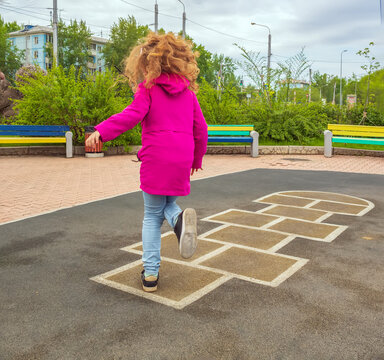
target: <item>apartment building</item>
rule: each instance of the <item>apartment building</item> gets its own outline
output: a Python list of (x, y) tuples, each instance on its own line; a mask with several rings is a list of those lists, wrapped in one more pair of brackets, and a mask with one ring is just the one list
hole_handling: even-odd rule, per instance
[[(26, 25), (23, 29), (15, 32), (9, 33), (9, 39), (13, 45), (19, 49), (24, 51), (24, 65), (35, 64), (46, 70), (53, 66), (50, 63), (45, 50), (45, 45), (49, 42), (53, 42), (53, 30), (51, 27), (35, 25)], [(108, 40), (100, 37), (92, 36), (91, 39), (89, 60), (87, 66), (90, 73), (101, 72), (105, 70), (105, 62), (102, 56), (102, 50)]]

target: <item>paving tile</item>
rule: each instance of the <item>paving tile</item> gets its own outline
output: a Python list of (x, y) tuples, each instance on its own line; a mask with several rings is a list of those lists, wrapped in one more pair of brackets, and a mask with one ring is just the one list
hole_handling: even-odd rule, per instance
[(327, 200), (347, 203), (367, 206), (368, 205), (366, 201), (359, 199), (354, 198), (347, 195), (331, 193), (314, 192), (308, 191), (301, 191), (299, 192), (281, 192), (281, 194), (287, 194), (285, 195), (295, 196), (314, 199), (323, 200)]
[(269, 210), (263, 211), (263, 214), (277, 215), (280, 216), (294, 218), (311, 221), (315, 221), (326, 214), (326, 212), (325, 211), (313, 210), (305, 208), (294, 208), (292, 207), (279, 205)]
[(236, 210), (232, 210), (228, 212), (220, 215), (218, 215), (210, 218), (211, 221), (226, 222), (236, 224), (249, 226), (256, 227), (260, 227), (273, 221), (278, 218), (273, 216), (267, 215), (259, 214)]
[(271, 230), (274, 230), (306, 237), (324, 239), (337, 229), (339, 229), (339, 226), (330, 225), (321, 223), (314, 223), (298, 220), (286, 219), (270, 227)]
[[(157, 297), (161, 297), (175, 301), (179, 301), (192, 294), (215, 281), (224, 275), (211, 271), (196, 268), (180, 264), (173, 263), (168, 261), (162, 261), (159, 276), (158, 289), (155, 294)], [(138, 265), (105, 278), (108, 280), (142, 291), (140, 276), (142, 265)]]
[(265, 250), (269, 249), (279, 243), (287, 237), (285, 235), (264, 230), (245, 228), (243, 227), (230, 226), (219, 230), (206, 236), (205, 238), (222, 241), (233, 244), (246, 246)]
[(274, 204), (289, 205), (299, 207), (303, 207), (313, 202), (313, 200), (303, 199), (302, 199), (295, 197), (284, 196), (276, 195), (272, 195), (260, 200), (256, 200), (257, 202)]
[(354, 205), (344, 204), (332, 202), (325, 201), (321, 201), (310, 208), (328, 211), (338, 213), (342, 213), (354, 215), (358, 214), (362, 211), (366, 209), (366, 206)]
[[(42, 198), (49, 201), (49, 210), (53, 211), (58, 208), (57, 201), (67, 197), (69, 192), (80, 197), (75, 196), (69, 206), (74, 206), (80, 203), (123, 194), (139, 190), (139, 174), (140, 164), (130, 162), (136, 155), (124, 155), (120, 156), (112, 156), (99, 159), (90, 159), (78, 156), (71, 159), (49, 156), (5, 156), (0, 158), (0, 181), (3, 190), (0, 196), (0, 203), (12, 204), (12, 208), (8, 210), (0, 209), (1, 222), (16, 220), (21, 217), (15, 209), (15, 205), (24, 205), (28, 203), (39, 204)], [(259, 168), (266, 169), (272, 169), (285, 168), (301, 170), (351, 172), (384, 175), (383, 158), (375, 157), (342, 156), (338, 155), (331, 158), (326, 158), (322, 155), (305, 155), (309, 161), (301, 162), (287, 161), (283, 159), (287, 155), (263, 155), (256, 159), (252, 158), (248, 155), (205, 155), (204, 160), (204, 171), (199, 171), (190, 180), (196, 180), (212, 176)], [(320, 198), (318, 194), (315, 199), (339, 201), (359, 205), (367, 204), (353, 198)], [(32, 209), (29, 216), (40, 214), (40, 210)], [(303, 158), (303, 155), (290, 155), (290, 158)], [(112, 178), (115, 187), (107, 186)], [(295, 203), (289, 204), (278, 202), (278, 204), (299, 206)], [(101, 192), (93, 193), (95, 185)], [(54, 196), (44, 196), (48, 192)], [(87, 194), (85, 198), (79, 195)]]
[(239, 275), (249, 277), (258, 280), (266, 281), (270, 282), (287, 270), (297, 262), (296, 260), (273, 254), (269, 254), (233, 247), (201, 263), (203, 265), (211, 268), (215, 268)]
[[(202, 240), (198, 240), (198, 245), (197, 249), (195, 253), (191, 258), (187, 259), (182, 258), (179, 252), (178, 245), (178, 241), (176, 235), (172, 234), (161, 237), (161, 256), (178, 260), (182, 260), (188, 262), (194, 261), (200, 257), (205, 255), (223, 246), (223, 245), (216, 243)], [(142, 245), (138, 245), (138, 246), (133, 249), (137, 250), (142, 251)]]

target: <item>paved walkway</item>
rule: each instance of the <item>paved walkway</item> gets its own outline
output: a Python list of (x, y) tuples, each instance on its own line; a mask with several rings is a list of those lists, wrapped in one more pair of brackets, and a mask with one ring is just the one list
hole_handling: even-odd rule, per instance
[[(0, 224), (88, 202), (111, 197), (139, 190), (139, 172), (140, 164), (132, 161), (136, 156), (125, 155), (93, 159), (82, 157), (76, 157), (72, 159), (57, 157), (0, 157), (0, 181), (2, 190), (0, 194)], [(200, 172), (193, 176), (192, 180), (253, 169), (285, 169), (296, 170), (333, 171), (355, 173), (378, 174), (384, 175), (384, 159), (371, 157), (337, 156), (326, 158), (321, 155), (266, 155), (255, 158), (245, 155), (206, 155), (204, 159), (204, 171)]]

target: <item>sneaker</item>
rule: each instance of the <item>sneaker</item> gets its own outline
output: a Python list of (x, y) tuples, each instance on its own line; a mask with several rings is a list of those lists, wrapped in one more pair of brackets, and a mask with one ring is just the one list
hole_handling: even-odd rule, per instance
[(159, 275), (156, 276), (152, 275), (145, 277), (145, 271), (144, 269), (141, 273), (141, 278), (143, 290), (146, 292), (153, 292), (157, 290), (157, 286), (159, 277)]
[(178, 239), (180, 255), (184, 258), (188, 258), (192, 257), (196, 250), (197, 246), (197, 219), (195, 210), (191, 208), (187, 208), (179, 214), (178, 219), (174, 228), (174, 231)]

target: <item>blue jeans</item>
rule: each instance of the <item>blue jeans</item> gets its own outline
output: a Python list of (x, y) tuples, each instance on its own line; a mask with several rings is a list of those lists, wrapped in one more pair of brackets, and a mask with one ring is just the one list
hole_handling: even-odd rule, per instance
[(143, 254), (142, 259), (145, 272), (149, 274), (157, 275), (159, 270), (160, 264), (161, 234), (161, 227), (165, 218), (173, 229), (174, 227), (178, 216), (181, 212), (180, 208), (176, 203), (177, 196), (153, 195), (143, 192), (144, 204), (144, 215), (142, 231)]

